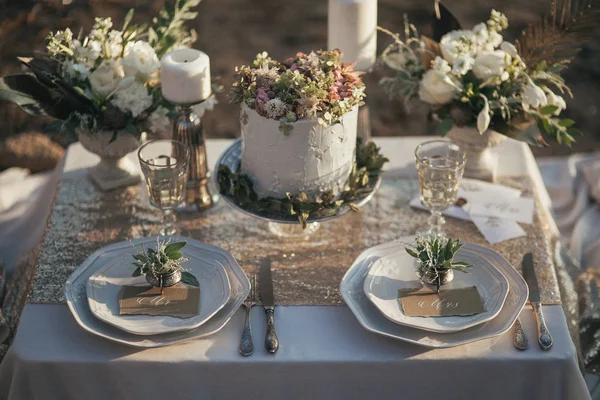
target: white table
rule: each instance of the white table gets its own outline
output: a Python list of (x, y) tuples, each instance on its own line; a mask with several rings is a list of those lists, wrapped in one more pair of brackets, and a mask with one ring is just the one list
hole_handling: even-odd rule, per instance
[[(15, 340), (0, 368), (0, 398), (21, 399), (135, 399), (139, 398), (216, 399), (258, 398), (263, 399), (480, 399), (588, 399), (589, 395), (577, 363), (575, 349), (569, 335), (561, 306), (544, 306), (546, 320), (556, 343), (550, 352), (542, 352), (534, 341), (528, 351), (520, 352), (512, 346), (512, 332), (499, 337), (449, 349), (430, 350), (376, 335), (361, 328), (347, 307), (304, 306), (278, 307), (276, 323), (281, 347), (275, 355), (266, 354), (261, 345), (265, 332), (263, 309), (255, 308), (251, 315), (257, 350), (253, 356), (244, 359), (237, 351), (244, 316), (241, 309), (219, 333), (207, 338), (165, 348), (142, 350), (122, 346), (89, 334), (78, 326), (65, 305), (29, 304), (25, 308)], [(546, 193), (532, 154), (524, 144), (510, 141), (496, 149), (500, 157), (500, 175), (531, 175), (541, 193)], [(412, 151), (426, 137), (376, 139), (386, 156), (392, 160), (387, 169), (394, 173), (414, 169)], [(68, 149), (64, 176), (84, 173), (83, 168), (97, 161), (77, 144)], [(211, 164), (230, 141), (214, 140), (208, 141), (208, 156)], [(530, 307), (520, 315), (529, 339), (537, 337)]]

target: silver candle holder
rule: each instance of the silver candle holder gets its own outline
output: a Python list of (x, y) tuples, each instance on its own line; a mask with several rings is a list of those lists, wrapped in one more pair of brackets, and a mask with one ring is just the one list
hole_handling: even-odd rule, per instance
[(185, 200), (176, 210), (186, 212), (198, 212), (212, 207), (218, 200), (218, 194), (215, 193), (210, 186), (210, 172), (208, 168), (206, 152), (205, 137), (201, 118), (194, 112), (193, 107), (207, 100), (205, 100), (192, 104), (177, 104), (178, 115), (175, 121), (173, 131), (173, 138), (187, 145), (190, 150), (190, 159), (188, 169), (188, 176)]

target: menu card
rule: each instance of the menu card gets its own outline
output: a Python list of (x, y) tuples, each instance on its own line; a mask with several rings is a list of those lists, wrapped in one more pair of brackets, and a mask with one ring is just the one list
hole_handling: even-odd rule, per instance
[(418, 289), (399, 289), (398, 294), (405, 316), (418, 317), (464, 316), (475, 315), (486, 311), (476, 286), (470, 287), (444, 290), (443, 287), (439, 293), (426, 287)]
[(164, 288), (161, 295), (161, 287), (147, 286), (141, 286), (123, 285), (119, 293), (119, 315), (137, 315), (141, 314), (159, 316), (170, 316), (182, 318), (188, 318), (199, 314), (200, 300), (200, 288), (181, 284)]

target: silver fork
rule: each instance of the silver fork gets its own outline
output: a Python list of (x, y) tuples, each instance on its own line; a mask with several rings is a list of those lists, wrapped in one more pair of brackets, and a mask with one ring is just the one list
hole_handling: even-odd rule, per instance
[(243, 303), (243, 305), (246, 309), (245, 323), (239, 348), (239, 352), (244, 356), (248, 356), (253, 354), (254, 348), (251, 326), (250, 321), (250, 313), (251, 309), (256, 303), (256, 275), (253, 275), (251, 282), (251, 286), (249, 295)]

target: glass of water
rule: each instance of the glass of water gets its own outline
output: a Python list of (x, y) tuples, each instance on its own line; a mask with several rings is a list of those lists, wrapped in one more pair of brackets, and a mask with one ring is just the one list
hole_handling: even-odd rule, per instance
[(448, 140), (432, 140), (420, 144), (415, 151), (416, 165), (419, 178), (420, 199), (422, 203), (431, 213), (428, 226), (423, 234), (443, 236), (442, 227), (445, 221), (441, 213), (457, 202), (459, 184), (462, 178), (466, 161), (466, 153), (457, 145)]
[(180, 142), (173, 140), (152, 140), (141, 146), (138, 152), (138, 156), (145, 181), (151, 205), (163, 211), (163, 227), (160, 232), (163, 235), (171, 235), (176, 233), (174, 209), (183, 201), (185, 196), (190, 152), (187, 146)]

